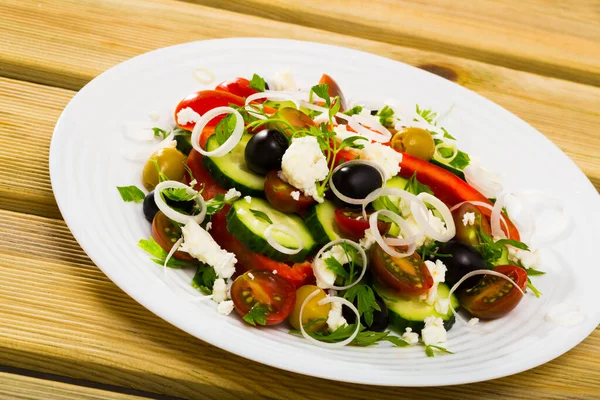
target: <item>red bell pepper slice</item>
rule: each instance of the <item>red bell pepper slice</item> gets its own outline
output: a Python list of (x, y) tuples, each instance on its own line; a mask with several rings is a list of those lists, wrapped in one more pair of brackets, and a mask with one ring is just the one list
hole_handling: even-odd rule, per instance
[[(178, 104), (175, 110), (174, 116), (178, 126), (183, 129), (192, 130), (196, 124), (192, 122), (184, 125), (179, 124), (177, 117), (178, 112), (187, 107), (189, 107), (197, 113), (201, 115), (214, 108), (234, 104), (240, 106), (245, 105), (245, 98), (227, 92), (212, 90), (204, 90), (189, 95)], [(207, 126), (214, 126), (226, 115), (220, 115), (211, 120)]]
[(232, 94), (238, 96), (245, 98), (260, 92), (250, 86), (250, 82), (248, 79), (240, 77), (220, 83), (216, 88), (217, 91), (227, 92)]

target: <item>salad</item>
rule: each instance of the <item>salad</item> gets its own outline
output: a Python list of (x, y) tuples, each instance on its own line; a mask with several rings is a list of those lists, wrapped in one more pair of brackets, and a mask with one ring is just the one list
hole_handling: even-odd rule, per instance
[(218, 314), (235, 314), (251, 326), (287, 325), (293, 333), (323, 347), (368, 346), (385, 340), (396, 346), (423, 345), (428, 356), (446, 352), (447, 333), (458, 319), (471, 328), (480, 321), (504, 317), (519, 305), (527, 290), (539, 296), (529, 277), (540, 275), (537, 253), (530, 250), (505, 209), (502, 185), (497, 175), (481, 167), (476, 160), (457, 148), (455, 137), (442, 127), (435, 111), (421, 108), (406, 109), (391, 103), (376, 108), (347, 102), (338, 84), (326, 74), (310, 90), (298, 90), (290, 74), (279, 75), (268, 82), (256, 73), (251, 79), (237, 78), (187, 96), (174, 108), (175, 127), (153, 127), (155, 137), (162, 139), (143, 167), (142, 182), (148, 194), (135, 186), (117, 187), (124, 201), (143, 202), (143, 213), (152, 227), (152, 237), (141, 239), (138, 245), (164, 268), (165, 279), (172, 279), (168, 272), (177, 267), (196, 271), (185, 292), (193, 301), (214, 300)]

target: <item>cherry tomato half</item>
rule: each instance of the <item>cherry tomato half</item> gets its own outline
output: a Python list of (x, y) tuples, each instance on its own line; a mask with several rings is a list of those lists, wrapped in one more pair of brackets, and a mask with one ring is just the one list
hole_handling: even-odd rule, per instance
[[(491, 227), (488, 218), (482, 214), (479, 208), (469, 203), (465, 203), (452, 212), (453, 218), (456, 228), (456, 233), (455, 240), (459, 242), (473, 246), (479, 245), (480, 243), (477, 232), (482, 231), (488, 235), (491, 235)], [(472, 225), (467, 222), (466, 226), (463, 220), (465, 213), (474, 213), (474, 222)]]
[[(170, 252), (175, 242), (183, 235), (180, 227), (172, 222), (165, 214), (160, 211), (159, 210), (154, 217), (152, 224), (152, 236), (157, 243), (167, 252)], [(187, 261), (194, 261), (194, 258), (186, 252), (177, 251), (172, 255), (177, 259)]]
[[(202, 161), (203, 156), (195, 150), (192, 149), (188, 157), (187, 164), (197, 182), (193, 189), (198, 190), (202, 190), (202, 195), (205, 200), (211, 199), (218, 194), (225, 194), (227, 190), (219, 186), (212, 178), (209, 173), (205, 168)], [(191, 180), (188, 174), (186, 172), (186, 183), (189, 183)]]
[[(208, 111), (221, 106), (228, 106), (231, 104), (242, 106), (246, 103), (244, 98), (224, 91), (208, 90), (204, 90), (189, 95), (180, 102), (177, 106), (174, 114), (175, 120), (180, 128), (189, 130), (193, 130), (196, 123), (192, 122), (185, 124), (179, 124), (177, 114), (183, 109), (189, 107), (197, 113), (203, 115)], [(227, 115), (223, 114), (212, 119), (207, 125), (213, 127), (222, 119)]]
[[(348, 209), (335, 209), (335, 219), (337, 226), (342, 234), (346, 237), (353, 240), (359, 240), (364, 237), (365, 232), (369, 227), (369, 221), (364, 219), (361, 212)], [(378, 221), (378, 227), (379, 231), (382, 235), (388, 232), (392, 224), (382, 221)]]
[[(303, 211), (311, 205), (315, 203), (315, 200), (311, 197), (304, 195), (303, 192), (297, 189), (293, 186), (285, 182), (279, 178), (277, 171), (273, 170), (267, 173), (264, 187), (265, 191), (265, 196), (270, 204), (275, 208), (280, 211), (288, 213), (294, 213)], [(299, 192), (298, 200), (294, 199), (291, 194), (294, 192)]]
[[(469, 313), (475, 317), (485, 319), (492, 319), (499, 318), (507, 314), (517, 306), (524, 296), (508, 281), (499, 277), (491, 275), (484, 275), (478, 283), (473, 287), (459, 292), (458, 297), (459, 302)], [(527, 284), (527, 274), (524, 269), (513, 265), (502, 265), (493, 269), (511, 278), (524, 292)]]
[(376, 279), (382, 284), (396, 290), (399, 294), (409, 296), (416, 296), (426, 293), (433, 285), (433, 279), (427, 267), (417, 253), (407, 257), (401, 258), (393, 257), (388, 254), (381, 248), (379, 244), (374, 244), (370, 250), (370, 256), (369, 260), (372, 272)]
[(239, 77), (231, 80), (225, 81), (219, 84), (215, 89), (219, 91), (227, 92), (237, 96), (243, 97), (245, 98), (257, 93), (259, 92), (255, 89), (250, 87), (250, 82), (248, 79)]
[[(289, 107), (285, 107), (279, 109), (274, 116), (274, 118), (278, 118), (286, 121), (293, 127), (301, 129), (309, 128), (312, 126), (316, 127), (316, 125), (312, 119), (307, 115), (301, 111), (294, 108)], [(286, 135), (291, 136), (293, 132), (286, 124), (279, 122), (274, 122), (270, 127), (278, 130)]]
[(237, 277), (231, 287), (231, 296), (237, 313), (243, 317), (254, 307), (263, 307), (266, 311), (266, 325), (272, 325), (280, 323), (290, 315), (294, 308), (296, 297), (296, 292), (295, 287), (282, 277), (269, 271), (259, 270), (252, 270)]
[(337, 83), (327, 74), (323, 74), (320, 80), (319, 79), (319, 84), (327, 84), (329, 89), (329, 96), (334, 97), (339, 96), (341, 101), (340, 106), (340, 113), (346, 110), (346, 104), (345, 99), (343, 93)]

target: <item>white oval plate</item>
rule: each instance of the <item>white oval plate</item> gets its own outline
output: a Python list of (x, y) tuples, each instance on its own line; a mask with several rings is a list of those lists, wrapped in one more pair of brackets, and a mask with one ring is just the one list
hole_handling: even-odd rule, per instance
[[(266, 39), (225, 39), (190, 43), (153, 51), (125, 62), (104, 73), (85, 86), (66, 107), (56, 126), (50, 149), (50, 167), (52, 186), (62, 214), (77, 240), (90, 257), (112, 280), (132, 297), (165, 320), (202, 340), (241, 356), (282, 369), (328, 379), (367, 384), (403, 386), (428, 386), (458, 384), (492, 379), (523, 371), (547, 362), (573, 348), (599, 324), (600, 314), (595, 294), (600, 276), (596, 263), (597, 230), (600, 225), (600, 198), (591, 184), (571, 160), (539, 132), (509, 112), (465, 88), (413, 67), (372, 54), (315, 43)], [(447, 347), (456, 354), (427, 358), (422, 347), (394, 348), (384, 345), (368, 348), (347, 347), (340, 350), (326, 350), (312, 345), (300, 337), (290, 335), (285, 328), (255, 329), (234, 316), (217, 315), (215, 303), (208, 301), (195, 304), (175, 292), (163, 282), (161, 268), (136, 246), (139, 239), (150, 237), (150, 226), (144, 218), (139, 204), (123, 203), (115, 187), (134, 184), (141, 186), (140, 176), (144, 160), (132, 163), (124, 155), (132, 146), (123, 136), (124, 124), (138, 121), (150, 127), (154, 124), (149, 118), (150, 112), (170, 110), (185, 96), (197, 90), (213, 88), (216, 82), (256, 73), (269, 78), (285, 67), (291, 67), (300, 87), (310, 88), (324, 72), (332, 75), (348, 97), (381, 104), (384, 100), (393, 99), (411, 106), (415, 104), (442, 112), (454, 106), (443, 125), (458, 139), (461, 148), (473, 155), (478, 155), (487, 166), (505, 175), (506, 186), (512, 189), (539, 189), (561, 198), (574, 222), (571, 237), (543, 253), (543, 267), (549, 274), (533, 279), (544, 295), (539, 300), (529, 294), (515, 311), (505, 318), (482, 325), (490, 334), (475, 333), (458, 324), (449, 332)], [(581, 324), (569, 329), (544, 321), (545, 312), (553, 306), (566, 301), (579, 306), (585, 317)], [(217, 76), (213, 84), (205, 85), (194, 78), (193, 71), (198, 67), (210, 69)]]

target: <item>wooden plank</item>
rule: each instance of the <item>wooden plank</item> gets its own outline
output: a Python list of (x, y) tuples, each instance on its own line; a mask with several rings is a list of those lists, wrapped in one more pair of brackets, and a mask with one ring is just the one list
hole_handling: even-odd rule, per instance
[(147, 397), (141, 397), (127, 394), (117, 393), (99, 389), (80, 386), (59, 382), (8, 373), (0, 372), (0, 400), (45, 400), (49, 399), (60, 400), (127, 400), (144, 399)]
[[(0, 364), (181, 397), (209, 399), (270, 398), (302, 399), (307, 398), (332, 399), (397, 398), (400, 389), (354, 385), (321, 380), (274, 369), (233, 355), (193, 338), (158, 318), (131, 299), (105, 277), (80, 250), (62, 221), (0, 210), (0, 298)], [(596, 330), (588, 339), (567, 354), (545, 365), (515, 376), (478, 384), (429, 389), (409, 388), (401, 389), (403, 398), (428, 398), (432, 399), (473, 398), (500, 399), (521, 397), (523, 392), (534, 398), (558, 399), (573, 396), (579, 398), (594, 398), (600, 395), (600, 371), (597, 360), (600, 356), (600, 330)]]
[(242, 13), (327, 30), (338, 33), (349, 33), (353, 36), (448, 54), (544, 75), (600, 86), (600, 4), (595, 0), (579, 0), (567, 2), (540, 0), (509, 1), (483, 0), (458, 3), (454, 0), (417, 0), (364, 2), (360, 0), (308, 0), (300, 2), (293, 0), (260, 0), (238, 1), (208, 0), (187, 0), (193, 3), (208, 5)]

